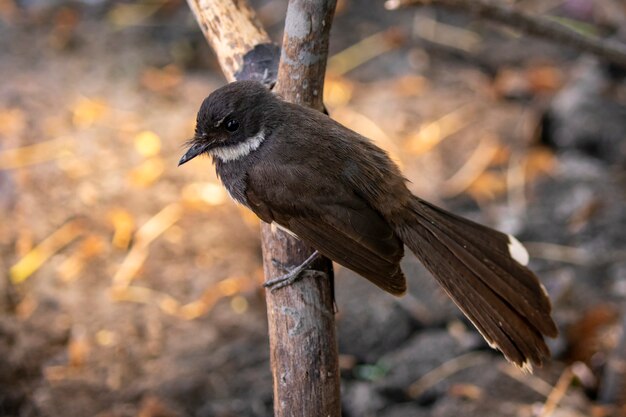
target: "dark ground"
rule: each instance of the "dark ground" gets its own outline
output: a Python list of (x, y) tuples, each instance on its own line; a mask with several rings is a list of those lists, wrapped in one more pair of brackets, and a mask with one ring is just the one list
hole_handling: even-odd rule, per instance
[[(0, 416), (270, 416), (272, 396), (257, 220), (226, 198), (207, 158), (176, 169), (184, 141), (191, 136), (197, 107), (207, 94), (225, 82), (184, 2), (22, 1), (0, 0), (0, 357)], [(431, 10), (386, 13), (379, 2), (348, 0), (341, 2), (332, 35), (326, 103), (332, 116), (384, 146), (401, 164), (415, 192), (457, 212), (518, 235), (531, 251), (531, 265), (549, 290), (561, 336), (549, 342), (555, 358), (532, 376), (522, 374), (487, 346), (412, 256), (404, 260), (411, 294), (396, 300), (345, 269), (337, 268), (338, 329), (342, 371), (343, 408), (345, 416), (546, 416), (552, 406), (556, 417), (613, 416), (626, 406), (626, 388), (610, 378), (618, 369), (609, 364), (625, 351), (619, 348), (626, 295), (626, 227), (624, 159), (626, 92), (623, 81), (593, 59), (563, 48)], [(586, 19), (608, 31), (619, 26), (619, 15), (604, 12), (608, 2), (567, 1), (548, 10), (539, 2), (523, 1), (520, 7)], [(265, 1), (258, 9), (267, 27), (279, 40), (285, 1)]]

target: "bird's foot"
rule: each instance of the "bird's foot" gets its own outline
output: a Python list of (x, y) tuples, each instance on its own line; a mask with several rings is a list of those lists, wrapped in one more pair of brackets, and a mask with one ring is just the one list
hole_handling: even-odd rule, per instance
[(315, 251), (301, 264), (292, 269), (290, 269), (279, 261), (272, 259), (272, 263), (278, 268), (289, 271), (282, 275), (267, 281), (263, 285), (264, 287), (269, 288), (272, 292), (289, 285), (301, 279), (305, 276), (304, 271), (319, 257), (319, 253)]

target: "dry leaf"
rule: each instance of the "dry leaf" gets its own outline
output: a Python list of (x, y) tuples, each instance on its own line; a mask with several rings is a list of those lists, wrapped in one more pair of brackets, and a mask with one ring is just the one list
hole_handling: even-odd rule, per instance
[(410, 134), (405, 138), (404, 145), (405, 150), (414, 155), (420, 155), (429, 151), (439, 144), (440, 142), (468, 126), (475, 121), (475, 109), (468, 106), (462, 106), (433, 121), (423, 123), (419, 130)]
[(58, 272), (61, 278), (65, 282), (69, 282), (76, 279), (82, 271), (87, 262), (92, 258), (101, 254), (104, 250), (106, 246), (103, 238), (96, 235), (90, 235), (84, 239), (76, 251), (63, 262), (59, 265)]
[(91, 206), (95, 205), (98, 201), (100, 194), (98, 189), (95, 184), (88, 181), (83, 181), (78, 185), (76, 194), (81, 202), (87, 206)]
[(474, 181), (468, 188), (466, 191), (471, 197), (478, 201), (489, 201), (503, 194), (507, 191), (507, 184), (505, 174), (499, 172), (489, 171), (485, 171), (478, 177)]
[(144, 0), (127, 4), (128, 3), (118, 3), (114, 5), (107, 15), (108, 21), (115, 26), (123, 28), (130, 26), (135, 26), (140, 24), (146, 20), (155, 13), (162, 7), (163, 3), (162, 1), (148, 1)]
[(154, 396), (150, 396), (143, 399), (141, 406), (137, 414), (137, 417), (179, 417), (180, 415), (169, 408), (163, 401), (158, 398)]
[(231, 308), (235, 313), (239, 314), (243, 314), (247, 311), (248, 307), (248, 302), (246, 298), (240, 295), (236, 295), (231, 299), (230, 304)]
[(81, 334), (74, 337), (69, 341), (67, 349), (68, 349), (68, 356), (69, 366), (73, 368), (78, 368), (83, 367), (87, 359), (88, 354), (90, 350), (90, 346), (85, 335)]
[(181, 84), (183, 77), (182, 78), (183, 73), (178, 66), (171, 64), (161, 69), (152, 67), (145, 69), (141, 75), (140, 82), (142, 86), (154, 92), (160, 93), (164, 93), (169, 91)]
[(591, 361), (593, 356), (598, 352), (607, 351), (615, 346), (617, 342), (616, 338), (607, 337), (609, 332), (619, 319), (619, 310), (612, 305), (608, 304), (602, 304), (589, 309), (583, 313), (580, 319), (569, 327), (567, 334), (569, 349), (568, 359), (572, 362), (581, 361), (593, 368)]
[(15, 20), (18, 13), (18, 8), (14, 0), (0, 0), (0, 18), (4, 19), (7, 23)]
[(93, 166), (88, 160), (76, 157), (69, 157), (67, 158), (61, 158), (56, 161), (56, 165), (63, 171), (68, 178), (73, 179), (78, 179), (87, 176), (93, 172)]
[(563, 83), (563, 75), (560, 69), (554, 66), (546, 65), (541, 65), (539, 66), (533, 66), (527, 70), (527, 76), (532, 89), (536, 93), (551, 93), (560, 89)]
[(334, 108), (346, 105), (352, 97), (355, 84), (345, 78), (336, 76), (328, 76), (325, 82), (324, 89), (324, 103), (330, 108)]
[(34, 238), (33, 234), (31, 230), (23, 227), (18, 227), (18, 233), (17, 238), (15, 244), (15, 252), (17, 256), (22, 257), (26, 255), (30, 251), (31, 251), (34, 245)]
[(563, 76), (560, 70), (555, 67), (547, 65), (537, 65), (526, 69), (508, 68), (501, 69), (496, 76), (493, 84), (493, 88), (496, 94), (501, 97), (518, 99), (529, 98), (537, 94), (551, 93), (559, 89), (563, 82)]
[(115, 345), (118, 341), (118, 337), (116, 333), (112, 331), (106, 329), (102, 329), (97, 332), (95, 336), (96, 341), (100, 346), (104, 346), (106, 347)]
[(129, 180), (132, 185), (139, 187), (148, 187), (160, 178), (165, 169), (165, 165), (162, 159), (158, 157), (154, 157), (145, 161), (129, 172)]
[(399, 77), (392, 80), (391, 83), (393, 89), (396, 96), (401, 97), (405, 97), (418, 96), (423, 94), (425, 89), (427, 85), (427, 81), (425, 77), (416, 75), (407, 75), (405, 76)]
[(132, 238), (132, 234), (135, 229), (135, 224), (133, 216), (126, 210), (122, 208), (113, 208), (108, 212), (107, 217), (112, 224), (115, 231), (112, 241), (113, 245), (118, 248), (123, 250), (127, 249)]
[(108, 107), (104, 100), (98, 99), (81, 98), (75, 105), (72, 111), (73, 115), (72, 121), (75, 126), (81, 128), (89, 127), (103, 118), (108, 111)]
[(497, 96), (500, 97), (516, 99), (528, 98), (532, 96), (532, 88), (531, 84), (523, 70), (511, 68), (504, 68), (499, 70), (493, 82), (493, 89)]
[(26, 293), (24, 297), (20, 301), (17, 305), (15, 311), (17, 316), (20, 320), (24, 320), (28, 319), (39, 305), (38, 300), (30, 293)]
[(71, 370), (67, 367), (58, 365), (56, 366), (48, 366), (43, 369), (43, 375), (46, 381), (50, 382), (61, 381), (68, 378), (71, 374)]
[(63, 7), (54, 15), (53, 22), (54, 26), (49, 36), (49, 43), (52, 48), (58, 49), (62, 49), (68, 46), (73, 39), (75, 30), (79, 22), (79, 14), (75, 9), (67, 7)]
[(10, 108), (8, 109), (0, 109), (0, 135), (8, 137), (12, 137), (21, 136), (26, 126), (26, 118), (24, 113), (21, 109), (17, 108)]
[(547, 147), (532, 147), (529, 151), (527, 156), (524, 161), (525, 169), (525, 176), (529, 182), (541, 177), (542, 176), (551, 174), (554, 170), (556, 168), (557, 162), (553, 152)]
[(158, 135), (153, 132), (149, 131), (143, 131), (134, 136), (134, 146), (137, 151), (142, 155), (146, 157), (152, 157), (158, 155), (161, 149), (161, 141)]
[(486, 135), (480, 141), (478, 145), (466, 162), (454, 175), (443, 183), (441, 187), (441, 194), (450, 197), (460, 194), (465, 191), (479, 178), (483, 175), (492, 162), (494, 158), (500, 150), (501, 146), (499, 142), (499, 138), (490, 135)]
[(458, 397), (470, 400), (476, 401), (481, 399), (484, 393), (483, 389), (477, 385), (469, 384), (464, 384), (460, 383), (452, 385), (448, 391), (449, 394), (454, 397)]

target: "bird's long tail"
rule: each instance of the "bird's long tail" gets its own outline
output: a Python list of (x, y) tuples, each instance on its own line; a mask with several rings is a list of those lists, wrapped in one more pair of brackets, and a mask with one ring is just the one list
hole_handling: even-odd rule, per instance
[(456, 304), (471, 321), (491, 346), (500, 350), (508, 360), (527, 370), (532, 370), (532, 364), (541, 365), (542, 358), (550, 354), (542, 336), (555, 337), (558, 333), (556, 326), (550, 315), (551, 309), (550, 301), (544, 288), (534, 274), (525, 266), (528, 260), (528, 254), (522, 245), (513, 237), (452, 214), (427, 202), (415, 197), (403, 221), (395, 226), (397, 234), (432, 274)]

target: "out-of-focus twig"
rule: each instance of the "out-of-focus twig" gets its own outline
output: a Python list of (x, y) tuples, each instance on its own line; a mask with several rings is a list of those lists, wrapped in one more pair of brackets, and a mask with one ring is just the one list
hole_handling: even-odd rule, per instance
[(610, 251), (599, 254), (590, 252), (581, 248), (567, 246), (544, 242), (525, 242), (524, 244), (533, 258), (539, 258), (549, 260), (569, 263), (577, 265), (601, 265), (626, 260), (626, 250), (618, 250)]
[(610, 39), (603, 39), (584, 35), (551, 19), (541, 16), (535, 16), (513, 8), (500, 5), (488, 0), (387, 0), (385, 7), (390, 10), (408, 6), (423, 5), (431, 5), (444, 7), (449, 9), (465, 11), (475, 16), (503, 24), (527, 34), (535, 36), (569, 46), (583, 52), (588, 52), (613, 63), (626, 67), (626, 45)]
[(167, 314), (178, 317), (185, 320), (192, 320), (202, 316), (212, 309), (219, 301), (226, 297), (231, 297), (243, 291), (252, 289), (258, 282), (247, 277), (231, 277), (220, 281), (207, 288), (199, 299), (183, 304), (169, 294), (146, 287), (131, 285), (124, 287), (113, 287), (110, 292), (110, 296), (113, 301), (120, 302), (127, 302), (157, 306), (160, 310)]
[(225, 297), (230, 297), (243, 291), (250, 290), (258, 285), (258, 281), (247, 277), (229, 277), (218, 282), (204, 290), (202, 296), (198, 299), (181, 306), (179, 316), (187, 320), (191, 320), (201, 316), (209, 311), (219, 301)]
[(143, 304), (152, 304), (157, 305), (164, 313), (172, 315), (176, 315), (179, 313), (180, 305), (179, 301), (170, 295), (150, 288), (131, 285), (124, 287), (113, 287), (110, 292), (110, 296), (113, 301), (122, 301)]
[(374, 141), (379, 146), (388, 152), (390, 157), (402, 168), (404, 165), (400, 157), (403, 154), (396, 144), (396, 141), (374, 120), (368, 117), (364, 114), (358, 112), (348, 106), (344, 106), (333, 111), (333, 119)]
[(177, 203), (172, 203), (165, 207), (145, 223), (136, 233), (133, 245), (113, 279), (113, 283), (114, 287), (119, 288), (127, 287), (139, 271), (148, 255), (148, 247), (150, 243), (179, 220), (182, 215), (182, 207)]
[(102, 253), (105, 247), (104, 239), (102, 237), (95, 235), (90, 235), (85, 238), (75, 252), (67, 258), (59, 265), (58, 272), (62, 281), (65, 282), (70, 282), (78, 278), (84, 267), (91, 259)]
[(398, 47), (399, 43), (396, 38), (398, 38), (397, 30), (385, 30), (369, 36), (341, 51), (329, 58), (328, 63), (328, 70), (332, 75), (337, 76), (342, 75), (354, 69), (368, 61), (376, 57), (392, 50)]
[(428, 122), (422, 125), (419, 130), (409, 135), (406, 140), (406, 150), (414, 155), (421, 155), (427, 153), (445, 139), (451, 136), (472, 124), (477, 120), (475, 107), (467, 104), (464, 104), (459, 107), (433, 121)]
[(482, 38), (476, 33), (468, 29), (443, 23), (429, 16), (423, 15), (416, 15), (414, 19), (413, 30), (413, 34), (423, 41), (437, 45), (449, 50), (455, 50), (467, 54), (475, 53), (482, 42)]
[(83, 219), (75, 219), (66, 223), (54, 232), (29, 252), (10, 268), (9, 274), (12, 282), (16, 284), (23, 282), (41, 267), (43, 263), (60, 250), (81, 235), (85, 230)]
[(503, 363), (498, 366), (499, 371), (521, 383), (541, 395), (548, 397), (553, 389), (551, 385), (542, 379), (531, 374), (524, 373), (517, 368), (507, 363)]
[(415, 398), (419, 397), (422, 393), (440, 381), (464, 369), (479, 365), (487, 360), (489, 356), (483, 352), (472, 352), (456, 357), (446, 362), (422, 376), (421, 378), (410, 385), (408, 389), (408, 393), (410, 397)]
[(74, 140), (66, 138), (59, 138), (22, 147), (0, 151), (0, 170), (7, 169), (14, 169), (45, 162), (69, 156), (72, 156), (75, 143)]
[(574, 373), (570, 367), (567, 367), (562, 373), (553, 389), (552, 389), (545, 402), (539, 417), (548, 417), (552, 416), (558, 405), (562, 399), (565, 395), (574, 377)]
[(455, 196), (462, 192), (470, 186), (489, 166), (491, 162), (496, 155), (500, 148), (496, 139), (490, 136), (485, 136), (481, 141), (466, 163), (449, 179), (442, 184), (442, 194), (447, 197)]

